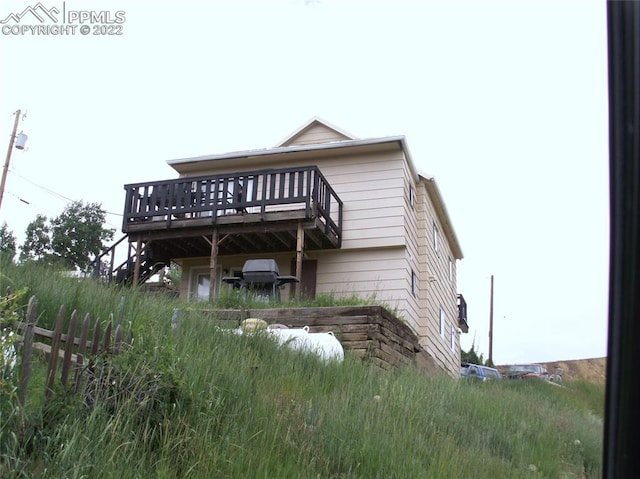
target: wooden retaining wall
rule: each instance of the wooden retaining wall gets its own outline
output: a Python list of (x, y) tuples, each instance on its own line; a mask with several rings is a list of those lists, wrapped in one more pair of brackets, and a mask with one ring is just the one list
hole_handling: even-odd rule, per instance
[(192, 317), (198, 315), (239, 325), (242, 320), (249, 318), (260, 318), (270, 324), (279, 323), (294, 329), (308, 326), (311, 332), (333, 332), (339, 340), (345, 350), (385, 370), (405, 365), (412, 365), (429, 374), (443, 373), (431, 356), (420, 345), (417, 337), (409, 327), (384, 308), (380, 306), (345, 306), (340, 307), (287, 308), (259, 309), (209, 310), (187, 310), (175, 312), (174, 319), (178, 316)]

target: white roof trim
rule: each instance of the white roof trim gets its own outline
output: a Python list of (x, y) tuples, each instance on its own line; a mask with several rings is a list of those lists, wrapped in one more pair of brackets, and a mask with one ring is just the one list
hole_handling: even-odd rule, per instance
[(424, 179), (427, 190), (431, 198), (445, 234), (449, 241), (454, 258), (460, 260), (464, 257), (456, 234), (445, 204), (435, 179), (433, 176), (428, 177), (421, 174), (420, 177)]
[[(395, 142), (400, 142), (408, 154), (404, 135), (378, 138), (347, 140), (336, 142), (316, 144), (294, 145), (289, 146), (249, 150), (232, 152), (169, 160), (166, 163), (171, 166), (210, 160), (223, 160), (236, 158), (265, 156), (286, 153), (292, 153), (339, 148), (345, 148), (363, 146)], [(413, 174), (415, 174), (415, 168), (410, 160)]]

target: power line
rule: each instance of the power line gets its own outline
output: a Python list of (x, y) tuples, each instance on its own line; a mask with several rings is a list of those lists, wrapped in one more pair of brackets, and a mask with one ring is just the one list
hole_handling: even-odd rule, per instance
[[(57, 192), (45, 186), (38, 184), (15, 171), (14, 169), (10, 169), (11, 173), (16, 175), (25, 181), (38, 188), (50, 195), (66, 202), (70, 203), (78, 201)], [(26, 205), (30, 207), (39, 213), (43, 210), (49, 209), (50, 205), (44, 207), (15, 194), (11, 191), (7, 191), (7, 193)], [(104, 224), (116, 230), (120, 228), (121, 224), (115, 224), (105, 219)], [(122, 219), (123, 214), (119, 213), (115, 213), (103, 210), (106, 215), (115, 216)]]
[[(79, 201), (65, 196), (47, 187), (34, 182), (19, 173), (15, 171), (15, 169), (11, 168), (10, 171), (14, 174), (18, 176), (27, 182), (60, 199), (62, 199), (68, 202), (72, 202)], [(121, 217), (124, 216), (120, 213), (116, 213), (105, 211), (105, 214)], [(31, 204), (31, 203), (15, 195), (14, 196), (24, 203)]]
[[(43, 211), (47, 209), (40, 204), (25, 200), (24, 198), (18, 196), (11, 191), (7, 191), (6, 193), (22, 203), (27, 207), (32, 209), (36, 214), (43, 214)], [(115, 224), (105, 219), (104, 224), (118, 231), (122, 224)], [(122, 217), (122, 214), (118, 214), (112, 213), (105, 211), (106, 215)], [(48, 218), (52, 218), (55, 216), (52, 214), (45, 214)], [(50, 208), (50, 204), (48, 207)]]
[(49, 188), (42, 185), (38, 184), (18, 173), (15, 169), (11, 168), (10, 171), (14, 174), (18, 176), (27, 182), (60, 199), (66, 200), (68, 202), (73, 202), (74, 200), (54, 191)]

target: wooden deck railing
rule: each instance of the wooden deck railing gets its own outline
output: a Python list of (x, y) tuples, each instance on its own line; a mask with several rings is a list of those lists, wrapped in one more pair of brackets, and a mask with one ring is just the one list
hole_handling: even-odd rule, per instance
[(307, 218), (315, 217), (324, 222), (326, 233), (341, 237), (343, 203), (316, 166), (260, 170), (205, 176), (190, 177), (125, 185), (126, 195), (123, 224), (123, 232), (129, 232), (132, 225), (137, 225), (147, 221), (163, 221), (169, 229), (173, 221), (194, 218), (210, 218), (211, 224), (215, 224), (222, 215), (245, 213), (258, 213), (263, 221), (269, 212), (296, 209), (303, 209)]

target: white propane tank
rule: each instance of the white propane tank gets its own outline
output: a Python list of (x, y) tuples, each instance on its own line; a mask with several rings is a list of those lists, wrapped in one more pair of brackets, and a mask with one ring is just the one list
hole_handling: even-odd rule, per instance
[(326, 361), (335, 360), (341, 362), (344, 360), (344, 350), (339, 341), (332, 332), (322, 333), (309, 333), (309, 326), (302, 328), (296, 328), (286, 329), (270, 328), (266, 331), (281, 345), (285, 345), (295, 350), (311, 352), (316, 354)]
[[(267, 333), (271, 335), (281, 346), (286, 345), (290, 345), (300, 336), (309, 334), (308, 331), (309, 329), (307, 325), (303, 328), (274, 328), (270, 326), (267, 329)], [(296, 349), (295, 347), (292, 349)]]
[(309, 333), (305, 336), (301, 336), (296, 340), (304, 344), (302, 349), (312, 351), (319, 355), (325, 361), (334, 361), (342, 362), (344, 359), (344, 350), (341, 344), (331, 331), (324, 333)]

